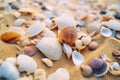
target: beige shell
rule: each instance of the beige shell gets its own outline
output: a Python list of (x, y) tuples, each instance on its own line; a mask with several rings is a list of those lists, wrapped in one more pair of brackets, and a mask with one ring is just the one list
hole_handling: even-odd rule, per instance
[(98, 48), (98, 43), (94, 41), (89, 44), (89, 49), (90, 49), (94, 50)]
[(35, 23), (30, 26), (27, 30), (27, 35), (28, 37), (32, 37), (38, 34), (43, 31), (46, 25), (44, 23), (40, 23), (40, 21), (36, 21)]
[(14, 21), (14, 26), (22, 26), (22, 24), (24, 24), (26, 20), (24, 19), (18, 19)]
[(43, 58), (41, 59), (47, 66), (52, 67), (53, 66), (53, 62), (49, 59), (47, 58)]
[(82, 75), (86, 77), (90, 77), (92, 74), (92, 68), (91, 67), (86, 65), (82, 65), (81, 67)]
[(76, 40), (75, 43), (76, 46), (82, 46), (83, 45), (82, 40)]
[(92, 39), (91, 38), (90, 36), (85, 36), (87, 37), (84, 37), (81, 39), (84, 45), (89, 45), (90, 44)]
[(61, 45), (56, 38), (53, 38), (47, 37), (45, 38), (41, 38), (43, 39), (39, 42), (38, 43), (36, 46), (45, 56), (52, 60), (59, 60), (61, 58), (62, 54), (62, 49)]
[(20, 8), (19, 11), (19, 12), (26, 13), (32, 13), (30, 14), (34, 13), (34, 10), (28, 7), (24, 8)]

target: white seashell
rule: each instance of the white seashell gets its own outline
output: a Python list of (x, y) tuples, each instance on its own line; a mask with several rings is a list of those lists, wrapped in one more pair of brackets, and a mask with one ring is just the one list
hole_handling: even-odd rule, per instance
[(84, 45), (89, 45), (90, 44), (92, 39), (91, 38), (90, 36), (85, 36), (87, 37), (84, 37), (81, 39)]
[(112, 35), (112, 31), (108, 28), (102, 27), (100, 31), (101, 35), (105, 37), (110, 37)]
[(50, 18), (54, 17), (53, 16), (52, 12), (48, 11), (46, 13), (45, 11), (45, 16), (50, 19)]
[(68, 59), (71, 57), (72, 53), (72, 49), (69, 45), (64, 43), (63, 46), (63, 50), (65, 54), (66, 54)]
[(25, 76), (26, 77), (23, 77), (16, 80), (29, 80), (29, 78)]
[(17, 59), (17, 63), (19, 67), (19, 70), (20, 72), (25, 71), (28, 73), (33, 73), (37, 67), (37, 62), (36, 64), (35, 60), (28, 56), (23, 54), (22, 54), (18, 56)]
[(49, 19), (46, 19), (45, 22), (46, 25), (49, 29), (51, 27), (52, 23), (53, 22)]
[(111, 29), (118, 31), (120, 31), (120, 22), (119, 22), (115, 20), (110, 20), (107, 22), (103, 22), (102, 25), (106, 26)]
[(27, 35), (28, 37), (32, 37), (38, 34), (43, 31), (46, 25), (43, 23), (39, 23), (41, 22), (37, 21), (29, 27), (27, 31)]
[(120, 39), (120, 34), (118, 32), (115, 37), (119, 39)]
[(72, 60), (75, 65), (80, 65), (85, 61), (84, 56), (75, 50), (72, 52)]
[(14, 21), (14, 26), (20, 26), (24, 23), (25, 23), (26, 20), (24, 19), (18, 19)]
[(69, 14), (62, 14), (62, 15), (54, 19), (55, 22), (58, 26), (59, 30), (61, 30), (66, 27), (71, 26), (71, 27), (76, 26), (76, 22), (73, 17)]
[(47, 66), (52, 67), (53, 66), (53, 62), (49, 59), (47, 58), (43, 58), (41, 59)]
[(76, 40), (75, 43), (76, 46), (82, 46), (83, 45), (82, 40)]
[(40, 69), (36, 69), (34, 73), (34, 80), (46, 80), (46, 73), (44, 69), (38, 68)]
[(44, 19), (46, 17), (44, 15), (40, 14), (36, 14), (35, 17), (36, 20)]
[(34, 10), (28, 7), (24, 7), (26, 8), (21, 8), (20, 7), (19, 12), (26, 13), (33, 13), (34, 11)]
[(20, 13), (16, 11), (16, 12), (13, 13), (13, 15), (17, 18), (21, 16), (21, 13)]
[(61, 45), (56, 38), (53, 38), (48, 37), (44, 38), (41, 38), (43, 39), (39, 42), (38, 43), (36, 46), (40, 51), (42, 51), (43, 54), (47, 57), (52, 60), (59, 60), (61, 58), (62, 54), (62, 49)]
[(78, 32), (78, 38), (85, 37), (87, 36), (87, 34), (83, 32)]
[(67, 70), (63, 68), (60, 68), (56, 70), (57, 71), (49, 75), (47, 80), (70, 80), (70, 76)]
[(114, 62), (112, 66), (113, 68), (114, 69), (118, 71), (119, 69), (120, 71), (120, 66), (118, 62)]
[(102, 55), (101, 53), (101, 56), (102, 60), (106, 61), (108, 59), (107, 55), (103, 53)]
[(12, 27), (7, 30), (10, 32), (14, 32), (19, 33), (22, 37), (25, 36), (25, 32), (23, 28), (19, 27)]
[(16, 65), (17, 59), (13, 57), (8, 57), (10, 58), (6, 58), (5, 62), (8, 62), (14, 65)]

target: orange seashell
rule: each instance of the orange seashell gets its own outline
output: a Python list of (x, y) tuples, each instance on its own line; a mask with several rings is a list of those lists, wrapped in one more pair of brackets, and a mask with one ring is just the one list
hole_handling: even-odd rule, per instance
[(76, 48), (80, 51), (86, 48), (86, 46), (76, 46)]
[(8, 43), (16, 43), (20, 38), (20, 34), (19, 34), (15, 32), (6, 32), (1, 35), (1, 40)]
[(77, 39), (77, 32), (75, 28), (73, 27), (67, 27), (63, 28), (59, 35), (59, 41), (62, 43), (66, 43), (70, 45), (74, 44)]

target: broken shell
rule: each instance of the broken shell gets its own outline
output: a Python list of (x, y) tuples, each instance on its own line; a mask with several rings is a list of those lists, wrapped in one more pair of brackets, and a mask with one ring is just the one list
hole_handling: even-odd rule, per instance
[(11, 57), (7, 58), (6, 58), (5, 62), (8, 62), (14, 65), (16, 65), (17, 60), (15, 59), (17, 58)]
[(103, 60), (98, 58), (96, 58), (92, 59), (89, 63), (89, 66), (92, 68), (94, 76), (95, 76), (99, 77), (104, 75), (108, 72), (109, 68), (109, 64), (104, 61)]
[(94, 50), (98, 48), (98, 43), (94, 41), (89, 44), (89, 48), (90, 50)]
[(19, 34), (15, 32), (6, 32), (1, 35), (1, 40), (8, 43), (16, 43), (20, 38), (20, 34)]
[(26, 20), (24, 19), (18, 19), (14, 21), (14, 26), (20, 26), (25, 23)]
[(90, 77), (92, 74), (92, 68), (91, 67), (86, 65), (82, 65), (81, 67), (82, 75), (86, 77)]
[(81, 65), (85, 60), (83, 55), (78, 52), (76, 51), (78, 50), (74, 50), (72, 53), (72, 60), (75, 65)]
[(82, 40), (76, 40), (75, 43), (76, 46), (82, 46), (83, 45)]
[(0, 67), (0, 79), (2, 80), (3, 77), (5, 80), (17, 80), (19, 77), (19, 73), (16, 67), (12, 64), (8, 62), (3, 62)]
[(71, 57), (72, 53), (72, 49), (69, 45), (64, 43), (63, 46), (63, 50), (65, 54), (66, 54), (68, 59)]
[(102, 27), (100, 31), (101, 35), (105, 37), (110, 37), (112, 35), (112, 31), (108, 28)]
[(112, 66), (113, 68), (114, 69), (118, 71), (119, 69), (120, 71), (120, 66), (118, 62), (114, 62)]
[(28, 37), (32, 37), (38, 34), (44, 30), (45, 26), (45, 24), (44, 23), (40, 23), (40, 21), (37, 21), (29, 27), (27, 31), (27, 35)]
[(76, 29), (72, 27), (67, 27), (65, 28), (60, 32), (59, 37), (59, 41), (62, 43), (66, 43), (70, 45), (74, 44), (77, 39), (78, 38)]
[(114, 20), (110, 20), (107, 22), (103, 22), (102, 25), (106, 26), (111, 29), (118, 31), (120, 31), (120, 23), (118, 21)]
[(120, 52), (118, 51), (113, 50), (112, 54), (114, 58), (115, 57), (116, 59), (120, 59)]
[(60, 68), (58, 69), (53, 73), (49, 75), (47, 80), (70, 80), (70, 76), (67, 70), (63, 68)]
[(34, 10), (30, 8), (26, 7), (27, 8), (20, 8), (19, 11), (20, 12), (24, 15), (32, 15), (34, 12)]
[(90, 44), (92, 39), (91, 38), (90, 36), (85, 36), (87, 37), (84, 37), (81, 39), (84, 45), (89, 45)]
[(53, 66), (53, 62), (49, 59), (47, 58), (43, 58), (41, 59), (47, 66), (52, 67)]
[(20, 72), (25, 71), (28, 73), (33, 73), (37, 67), (37, 62), (36, 64), (35, 60), (28, 56), (23, 54), (22, 54), (18, 56), (17, 59), (17, 63), (19, 67), (19, 70)]
[[(47, 37), (45, 38), (41, 38), (43, 39), (39, 42), (38, 43), (36, 46), (40, 51), (42, 51), (43, 54), (47, 57), (52, 60), (59, 60), (61, 58), (62, 54), (62, 49), (61, 44), (56, 40), (58, 39), (54, 38)], [(51, 42), (52, 42), (52, 43), (51, 44)]]

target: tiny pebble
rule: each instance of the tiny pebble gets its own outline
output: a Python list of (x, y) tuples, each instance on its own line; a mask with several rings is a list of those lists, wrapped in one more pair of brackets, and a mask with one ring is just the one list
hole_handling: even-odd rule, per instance
[(101, 9), (100, 14), (104, 15), (108, 12), (106, 10), (102, 10)]

